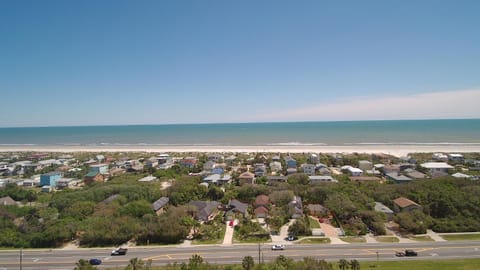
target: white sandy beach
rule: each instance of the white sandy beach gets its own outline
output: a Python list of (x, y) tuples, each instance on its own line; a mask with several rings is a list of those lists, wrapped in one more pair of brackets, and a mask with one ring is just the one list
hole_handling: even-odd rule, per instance
[(218, 153), (231, 152), (244, 153), (255, 152), (278, 153), (305, 153), (309, 152), (318, 153), (380, 153), (387, 154), (399, 157), (408, 155), (408, 153), (422, 152), (429, 153), (436, 152), (457, 153), (480, 152), (480, 145), (453, 145), (450, 144), (446, 145), (359, 145), (337, 146), (311, 146), (307, 145), (285, 146), (211, 146), (114, 146), (16, 146), (18, 145), (8, 146), (0, 146), (0, 152), (24, 152), (28, 151), (43, 152), (160, 152), (214, 152)]

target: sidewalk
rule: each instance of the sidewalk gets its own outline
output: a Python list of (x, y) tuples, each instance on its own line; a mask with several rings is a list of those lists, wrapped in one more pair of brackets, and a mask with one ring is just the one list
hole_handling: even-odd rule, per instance
[(437, 242), (442, 242), (447, 240), (444, 239), (439, 235), (432, 230), (427, 230), (427, 234), (426, 235), (433, 239), (433, 240)]

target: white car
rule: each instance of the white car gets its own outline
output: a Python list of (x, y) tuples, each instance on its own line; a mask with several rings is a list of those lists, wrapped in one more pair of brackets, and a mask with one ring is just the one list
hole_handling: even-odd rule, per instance
[(285, 246), (283, 245), (273, 245), (271, 249), (274, 250), (284, 250)]

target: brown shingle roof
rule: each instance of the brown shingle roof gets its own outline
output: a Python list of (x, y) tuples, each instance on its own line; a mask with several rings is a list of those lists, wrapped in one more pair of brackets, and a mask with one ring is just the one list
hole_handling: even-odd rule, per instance
[(256, 206), (267, 205), (269, 202), (269, 197), (266, 195), (258, 195), (255, 200), (255, 204)]
[(403, 208), (414, 205), (415, 206), (420, 206), (416, 203), (415, 202), (403, 197), (401, 197), (396, 199), (393, 202), (398, 206), (401, 208)]

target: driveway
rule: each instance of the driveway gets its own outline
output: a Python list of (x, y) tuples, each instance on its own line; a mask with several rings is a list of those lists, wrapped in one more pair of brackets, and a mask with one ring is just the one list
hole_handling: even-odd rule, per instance
[(234, 227), (235, 226), (238, 224), (238, 220), (235, 219), (234, 222), (234, 226), (229, 226), (230, 222), (231, 221), (227, 221), (226, 224), (226, 229), (223, 242), (222, 244), (225, 245), (232, 245), (233, 241)]
[(289, 241), (285, 240), (288, 236), (288, 230), (289, 226), (295, 222), (295, 219), (290, 219), (288, 223), (282, 226), (280, 230), (279, 235), (271, 235), (272, 243), (273, 244), (286, 244), (290, 243)]

